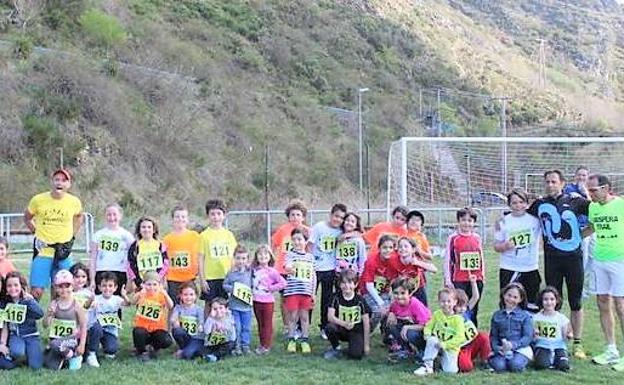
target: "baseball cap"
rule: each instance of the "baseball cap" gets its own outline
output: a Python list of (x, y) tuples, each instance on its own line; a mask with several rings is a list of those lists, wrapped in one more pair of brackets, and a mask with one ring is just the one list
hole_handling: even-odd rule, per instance
[(55, 274), (54, 281), (54, 285), (58, 285), (66, 283), (73, 284), (73, 275), (67, 270), (60, 270)]
[(65, 176), (68, 181), (71, 181), (72, 177), (70, 172), (66, 169), (61, 168), (56, 170), (55, 170), (52, 175), (52, 177), (56, 176), (57, 174), (61, 174)]

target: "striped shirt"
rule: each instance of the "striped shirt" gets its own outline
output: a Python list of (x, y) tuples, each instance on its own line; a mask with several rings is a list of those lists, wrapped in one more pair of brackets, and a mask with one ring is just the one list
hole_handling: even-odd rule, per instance
[(316, 276), (314, 266), (315, 260), (313, 255), (309, 253), (302, 253), (293, 250), (287, 253), (285, 261), (285, 265), (287, 269), (292, 268), (293, 272), (287, 276), (287, 284), (283, 293), (284, 296), (297, 295), (306, 295), (313, 296), (316, 285)]

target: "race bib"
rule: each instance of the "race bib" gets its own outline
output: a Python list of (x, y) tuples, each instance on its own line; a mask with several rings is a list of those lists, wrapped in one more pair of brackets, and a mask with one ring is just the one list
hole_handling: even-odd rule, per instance
[(199, 325), (197, 317), (193, 316), (186, 316), (180, 315), (179, 317), (179, 321), (180, 325), (189, 335), (194, 336), (198, 334), (199, 332)]
[(478, 332), (478, 330), (472, 321), (466, 321), (464, 325), (465, 325), (465, 336), (466, 340), (468, 343), (472, 341), (477, 336)]
[(339, 314), (339, 319), (345, 322), (356, 324), (361, 322), (361, 310), (360, 306), (353, 306), (349, 307), (340, 305), (338, 310)]
[(163, 262), (161, 253), (158, 251), (151, 251), (153, 252), (140, 253), (137, 257), (137, 265), (140, 272), (150, 271), (154, 271), (163, 268)]
[(119, 329), (123, 328), (122, 327), (122, 323), (117, 313), (103, 313), (97, 315), (97, 319), (99, 323), (102, 327), (115, 327)]
[(302, 261), (294, 261), (295, 278), (299, 280), (308, 282), (312, 281), (314, 273), (314, 266), (312, 262)]
[(155, 321), (159, 319), (161, 315), (162, 310), (162, 306), (158, 303), (152, 302), (147, 302), (137, 306), (137, 315), (143, 318), (147, 319), (151, 321)]
[(540, 321), (535, 321), (535, 328), (538, 332), (538, 336), (542, 338), (553, 339), (557, 338), (558, 325), (556, 322)]
[(99, 245), (101, 250), (103, 251), (107, 251), (116, 252), (120, 250), (120, 240), (117, 238), (104, 236), (101, 240)]
[(171, 258), (171, 268), (178, 269), (188, 268), (190, 265), (190, 254), (187, 252), (179, 251), (174, 254)]
[(388, 280), (385, 277), (381, 276), (375, 276), (374, 281), (374, 285), (375, 289), (379, 292), (385, 291), (385, 288), (386, 290), (388, 284)]
[(227, 243), (221, 242), (213, 242), (210, 247), (210, 249), (211, 253), (214, 258), (218, 258), (229, 257), (230, 255), (229, 245)]
[(338, 253), (337, 257), (340, 259), (350, 259), (356, 256), (357, 252), (357, 246), (355, 243), (349, 242), (342, 242), (338, 247)]
[(24, 322), (26, 318), (27, 306), (22, 304), (8, 303), (4, 310), (3, 320), (9, 323), (20, 324)]
[(332, 236), (325, 236), (321, 238), (319, 245), (320, 250), (324, 253), (327, 253), (335, 250), (337, 241), (336, 237)]
[(531, 231), (529, 230), (520, 230), (522, 231), (517, 231), (510, 234), (509, 242), (511, 242), (517, 250), (518, 249), (523, 248), (531, 243)]
[(250, 305), (252, 304), (252, 297), (253, 299), (252, 291), (250, 287), (239, 282), (235, 282), (233, 288), (233, 296), (238, 299)]
[(76, 332), (77, 324), (75, 320), (63, 320), (54, 318), (51, 323), (50, 327), (49, 338), (62, 338), (72, 336)]
[(209, 346), (213, 346), (222, 344), (226, 342), (227, 341), (227, 337), (225, 333), (223, 332), (213, 331), (209, 336), (207, 339), (207, 345)]
[(479, 270), (481, 269), (481, 257), (479, 252), (460, 252), (460, 270), (464, 271)]
[(282, 244), (282, 251), (288, 252), (293, 250), (293, 244), (290, 237), (287, 237)]
[(76, 293), (75, 295), (74, 293), (74, 298), (78, 304), (82, 307), (86, 309), (87, 308), (87, 304), (88, 302), (91, 298), (88, 294), (84, 293)]

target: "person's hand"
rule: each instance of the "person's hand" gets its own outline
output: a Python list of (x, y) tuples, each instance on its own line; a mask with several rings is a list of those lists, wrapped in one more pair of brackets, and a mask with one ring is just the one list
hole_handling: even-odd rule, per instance
[(475, 275), (471, 273), (470, 272), (468, 276), (469, 282), (471, 282), (472, 283), (477, 281), (477, 279), (476, 275)]
[(455, 289), (454, 284), (450, 281), (445, 281), (445, 285), (443, 285), (447, 288), (451, 289)]
[(387, 306), (383, 306), (380, 308), (380, 312), (382, 316), (382, 317), (386, 317), (389, 313), (389, 307)]
[(515, 246), (511, 241), (507, 240), (504, 244), (504, 247), (505, 251), (512, 250), (516, 247)]
[(120, 290), (121, 297), (127, 297), (128, 291), (127, 293), (126, 285), (122, 285), (121, 289)]
[(502, 342), (502, 348), (503, 352), (507, 352), (512, 350), (512, 343), (509, 341), (505, 339)]
[(202, 290), (204, 293), (208, 293), (210, 290), (210, 288), (207, 282), (206, 281), (202, 281), (201, 284)]
[(347, 322), (344, 327), (348, 330), (352, 330), (355, 325), (355, 324), (351, 322)]
[(0, 353), (4, 355), (4, 356), (8, 356), (9, 354), (9, 350), (5, 343), (4, 345), (0, 345)]
[(93, 292), (95, 292), (96, 286), (95, 282), (91, 282), (89, 286), (90, 290)]
[(289, 265), (287, 265), (284, 270), (287, 275), (294, 275), (295, 273), (295, 269), (293, 269), (293, 267)]
[(369, 345), (365, 345), (364, 350), (364, 355), (368, 356), (370, 353), (370, 347)]
[(397, 320), (395, 314), (393, 313), (389, 313), (386, 320), (386, 324), (392, 326), (397, 324)]
[(23, 291), (23, 299), (26, 300), (34, 300), (34, 297), (29, 293), (25, 291)]
[(85, 346), (83, 344), (79, 344), (76, 349), (76, 354), (80, 356), (81, 355), (83, 355), (85, 350)]
[(50, 303), (47, 309), (47, 316), (49, 317), (53, 317), (56, 312), (57, 308), (57, 303), (54, 301)]
[(410, 329), (406, 324), (405, 326), (403, 326), (401, 330), (400, 335), (402, 339), (402, 340), (406, 341), (408, 340), (407, 335), (407, 334)]

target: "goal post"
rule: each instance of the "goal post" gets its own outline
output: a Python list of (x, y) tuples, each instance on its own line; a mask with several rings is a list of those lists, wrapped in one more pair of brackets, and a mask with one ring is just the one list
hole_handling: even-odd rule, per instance
[(394, 206), (423, 207), (503, 206), (505, 193), (513, 187), (521, 187), (536, 195), (543, 192), (542, 175), (545, 170), (560, 169), (568, 180), (572, 179), (577, 167), (581, 165), (588, 167), (593, 172), (605, 174), (611, 178), (616, 191), (624, 191), (624, 137), (404, 137), (391, 144), (388, 157), (387, 196), (387, 209), (391, 210)]

